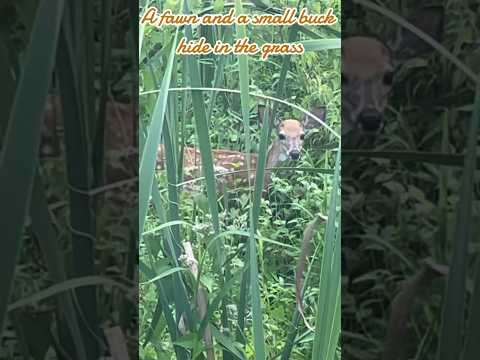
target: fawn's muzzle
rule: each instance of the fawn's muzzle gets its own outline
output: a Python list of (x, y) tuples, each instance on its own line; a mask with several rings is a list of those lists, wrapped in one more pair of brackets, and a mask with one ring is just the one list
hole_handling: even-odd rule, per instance
[(298, 160), (300, 156), (300, 152), (297, 150), (292, 150), (289, 154), (292, 160)]
[(363, 111), (359, 114), (358, 118), (358, 122), (360, 125), (362, 130), (366, 132), (371, 132), (369, 133), (380, 131), (383, 125), (383, 118), (381, 113), (377, 111)]

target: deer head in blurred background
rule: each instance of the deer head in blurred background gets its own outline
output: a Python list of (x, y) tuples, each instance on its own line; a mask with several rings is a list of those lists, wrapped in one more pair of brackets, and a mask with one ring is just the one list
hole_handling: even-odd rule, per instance
[[(432, 49), (425, 42), (407, 30), (400, 28), (386, 42), (372, 37), (360, 36), (349, 37), (342, 41), (342, 134), (345, 138), (344, 144), (348, 147), (353, 147), (363, 139), (376, 135), (384, 126), (384, 115), (394, 81), (396, 69), (407, 60), (426, 53)], [(443, 25), (443, 9), (435, 7), (430, 7), (421, 10), (409, 19), (410, 23), (437, 40), (441, 37)]]

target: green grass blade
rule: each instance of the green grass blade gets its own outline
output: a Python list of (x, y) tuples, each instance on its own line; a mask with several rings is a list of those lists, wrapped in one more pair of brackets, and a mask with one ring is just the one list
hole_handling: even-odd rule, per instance
[(161, 318), (163, 311), (162, 301), (157, 301), (155, 308), (153, 312), (152, 319), (147, 330), (144, 341), (143, 342), (143, 347), (147, 346), (151, 341), (153, 337), (158, 324)]
[[(339, 221), (338, 226), (336, 240), (334, 260), (332, 268), (334, 290), (331, 292), (335, 295), (332, 299), (332, 304), (335, 303), (332, 307), (333, 313), (331, 314), (333, 318), (331, 322), (332, 326), (330, 334), (330, 338), (328, 344), (327, 355), (326, 359), (333, 359), (336, 352), (337, 347), (340, 334), (341, 322), (341, 221)], [(335, 279), (339, 280), (335, 283)]]
[(302, 41), (301, 43), (304, 45), (305, 51), (319, 51), (333, 49), (339, 49), (341, 46), (341, 39), (337, 39), (333, 38), (335, 39), (318, 39)]
[[(261, 208), (261, 202), (264, 184), (264, 177), (267, 160), (268, 147), (270, 140), (270, 125), (269, 112), (266, 110), (263, 127), (262, 127), (258, 161), (257, 162), (256, 177), (253, 199), (250, 212), (250, 232), (249, 242), (248, 261), (245, 266), (248, 266), (250, 270), (248, 283), (250, 284), (251, 292), (252, 309), (254, 337), (255, 343), (256, 359), (265, 359), (265, 344), (263, 326), (263, 318), (260, 295), (257, 257), (256, 248), (255, 235)], [(247, 296), (245, 290), (243, 296)], [(245, 304), (246, 300), (241, 303)], [(238, 314), (244, 314), (244, 310), (243, 312)]]
[[(175, 152), (177, 148), (175, 145), (174, 139), (176, 135), (173, 129), (174, 123), (176, 119), (170, 110), (167, 114), (167, 120), (163, 123), (164, 128), (163, 130), (164, 150), (166, 163), (167, 179), (168, 184), (167, 186), (169, 202), (168, 200), (169, 220), (172, 221), (177, 221), (180, 219), (179, 210), (179, 200), (177, 182), (178, 182), (177, 175), (177, 155)], [(180, 234), (180, 230), (179, 226), (174, 226), (172, 229), (172, 235), (177, 251), (174, 256), (177, 258), (181, 255), (181, 248), (182, 240)]]
[(340, 159), (341, 153), (340, 148), (337, 152), (335, 166), (335, 173), (333, 179), (333, 183), (329, 206), (325, 235), (324, 248), (322, 259), (321, 270), (315, 327), (314, 346), (312, 356), (312, 360), (321, 359), (327, 359), (329, 349), (328, 346), (331, 338), (333, 341), (332, 331), (335, 320), (334, 318), (336, 303), (335, 299), (338, 291), (340, 272), (340, 266), (336, 252), (340, 251), (340, 244), (336, 243), (338, 229), (335, 222), (339, 222), (337, 207), (339, 199)]
[(0, 263), (0, 286), (4, 293), (0, 301), (0, 329), (4, 327), (6, 311), (12, 288), (16, 264), (21, 244), (21, 239), (37, 162), (42, 120), (53, 68), (64, 3), (62, 0), (54, 0), (40, 2), (31, 35), (30, 43), (26, 51), (23, 69), (15, 97), (10, 117), (9, 125), (4, 141), (4, 147), (0, 159), (0, 212), (10, 216), (1, 216), (0, 225), (4, 232), (3, 237), (2, 261)]
[(269, 109), (268, 104), (265, 108), (265, 113), (264, 122), (261, 130), (259, 151), (258, 155), (256, 171), (256, 180), (254, 186), (254, 191), (251, 209), (251, 226), (253, 230), (255, 234), (256, 232), (257, 225), (260, 214), (262, 194), (264, 186), (265, 174), (270, 175), (265, 170), (267, 163), (267, 157), (271, 134), (271, 116), (274, 112)]
[[(215, 88), (219, 87), (223, 80), (224, 76), (224, 71), (225, 65), (227, 61), (227, 56), (219, 56), (217, 61), (217, 65), (213, 83), (213, 87)], [(210, 101), (207, 114), (207, 120), (210, 125), (210, 123), (218, 92), (212, 90), (210, 93)], [(225, 43), (230, 43), (232, 36), (232, 32), (230, 28), (224, 28), (224, 35), (222, 41)]]
[(173, 64), (175, 57), (175, 45), (177, 41), (178, 30), (175, 36), (168, 62), (162, 82), (159, 95), (154, 109), (146, 143), (141, 157), (139, 173), (139, 229), (140, 237), (143, 232), (154, 176), (156, 165), (157, 151), (162, 133), (163, 125), (166, 109), (168, 97), (168, 90), (172, 73)]
[[(245, 142), (245, 150), (247, 162), (247, 171), (251, 171), (251, 143), (249, 113), (250, 107), (249, 100), (249, 79), (248, 56), (243, 54), (237, 56), (238, 59), (239, 75), (240, 97), (241, 101), (241, 110), (244, 130)], [(237, 25), (237, 39), (241, 39), (247, 37), (246, 29), (245, 25)], [(237, 14), (243, 13), (242, 0), (235, 0), (235, 9)], [(250, 172), (249, 175), (249, 180), (250, 178)]]
[[(185, 140), (187, 135), (186, 126), (186, 121), (182, 121), (180, 130), (179, 128), (180, 134), (180, 148), (178, 158), (178, 166), (177, 168), (178, 172), (177, 177), (179, 182), (183, 182), (183, 166), (184, 160)], [(182, 119), (187, 119), (187, 105), (188, 95), (185, 91), (180, 99), (182, 99), (181, 106), (181, 113)], [(183, 57), (182, 62), (182, 66), (181, 68), (182, 74), (188, 74), (187, 65), (187, 61), (185, 57)], [(182, 86), (187, 84), (187, 77), (183, 75), (182, 79)]]
[(171, 268), (165, 271), (158, 275), (156, 275), (152, 278), (147, 280), (147, 281), (141, 283), (138, 285), (143, 285), (155, 282), (162, 279), (174, 274), (178, 272), (185, 271), (185, 269), (180, 267), (175, 267), (177, 268)]
[(259, 278), (257, 258), (256, 244), (253, 229), (254, 228), (250, 227), (249, 252), (250, 285), (252, 309), (254, 342), (255, 354), (255, 359), (261, 360), (266, 358), (265, 341), (263, 327), (263, 317), (261, 305), (261, 297), (259, 285)]

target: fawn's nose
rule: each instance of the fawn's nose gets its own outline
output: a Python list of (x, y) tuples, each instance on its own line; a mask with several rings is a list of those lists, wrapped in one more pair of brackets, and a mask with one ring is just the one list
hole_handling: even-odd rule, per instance
[(368, 132), (374, 132), (379, 131), (382, 125), (382, 116), (380, 112), (373, 110), (366, 110), (364, 111), (363, 111), (359, 114), (358, 121), (361, 126), (362, 130)]
[(292, 152), (291, 150), (289, 154), (291, 158), (291, 159), (296, 160), (298, 160), (300, 156), (300, 152), (297, 150), (292, 150)]

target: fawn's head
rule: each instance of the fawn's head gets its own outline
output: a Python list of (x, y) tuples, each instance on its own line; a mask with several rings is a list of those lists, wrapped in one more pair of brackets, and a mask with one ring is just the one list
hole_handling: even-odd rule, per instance
[[(371, 37), (356, 36), (347, 38), (342, 41), (342, 135), (349, 134), (356, 137), (363, 137), (377, 134), (384, 127), (384, 114), (393, 83), (395, 69), (404, 61), (422, 54), (431, 49), (423, 41), (407, 30), (399, 28), (393, 36), (385, 42)], [(431, 7), (420, 10), (415, 16), (410, 18), (409, 22), (437, 40), (440, 37), (443, 25), (443, 10), (436, 7)]]
[[(310, 130), (322, 126), (319, 122), (310, 117), (305, 117), (303, 121), (301, 121), (294, 119), (286, 119), (282, 120), (275, 118), (274, 122), (276, 129), (276, 138), (272, 146), (277, 156), (277, 161), (298, 160), (302, 149), (305, 137)], [(326, 111), (325, 107), (315, 107), (309, 111), (323, 122), (325, 122), (326, 115)], [(259, 106), (259, 114), (260, 122), (263, 123), (265, 111), (265, 106)]]

